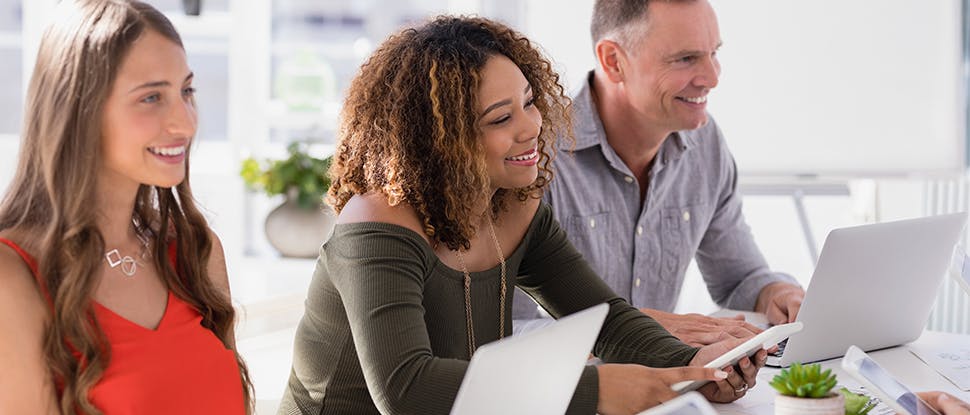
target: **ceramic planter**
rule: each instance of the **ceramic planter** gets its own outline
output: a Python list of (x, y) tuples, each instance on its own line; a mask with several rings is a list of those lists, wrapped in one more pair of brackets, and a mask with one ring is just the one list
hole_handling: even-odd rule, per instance
[(782, 395), (775, 396), (775, 415), (844, 415), (845, 411), (844, 398), (841, 393), (831, 393), (827, 397), (818, 399), (806, 398), (801, 398)]
[(330, 208), (325, 205), (310, 209), (301, 207), (296, 203), (295, 198), (288, 198), (285, 202), (269, 213), (265, 222), (265, 232), (270, 244), (286, 257), (309, 258), (316, 258), (322, 245), (330, 235), (335, 222), (335, 216)]

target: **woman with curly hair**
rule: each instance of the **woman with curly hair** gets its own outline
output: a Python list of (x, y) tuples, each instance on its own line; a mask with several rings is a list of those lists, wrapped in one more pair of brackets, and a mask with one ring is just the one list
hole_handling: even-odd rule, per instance
[[(293, 367), (280, 414), (449, 413), (475, 347), (511, 335), (511, 291), (518, 285), (556, 318), (605, 302), (611, 307), (593, 352), (609, 364), (586, 367), (570, 404), (569, 413), (633, 413), (673, 397), (670, 384), (689, 379), (718, 380), (706, 389), (709, 398), (726, 400), (724, 377), (742, 375), (695, 367), (652, 369), (708, 362), (731, 346), (723, 344), (699, 350), (685, 345), (615, 294), (594, 273), (568, 241), (539, 196), (553, 174), (548, 168), (556, 136), (568, 136), (568, 101), (551, 66), (525, 38), (505, 26), (480, 18), (440, 17), (422, 26), (405, 30), (385, 41), (363, 66), (351, 86), (343, 114), (339, 144), (330, 173), (333, 180), (328, 199), (339, 214), (332, 238), (323, 246), (296, 336)], [(757, 370), (750, 365), (743, 375), (752, 383)]]
[(179, 35), (165, 16), (144, 2), (121, 0), (62, 1), (53, 22), (43, 35), (27, 97), (24, 131), (16, 175), (0, 205), (0, 393), (0, 414), (242, 414), (250, 412), (252, 393), (247, 368), (233, 346), (234, 315), (222, 247), (195, 206), (188, 178), (188, 151), (198, 127), (191, 73)]

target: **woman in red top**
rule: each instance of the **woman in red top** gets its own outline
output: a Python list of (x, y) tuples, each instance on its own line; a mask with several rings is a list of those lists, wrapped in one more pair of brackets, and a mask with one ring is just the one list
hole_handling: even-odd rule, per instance
[(251, 412), (252, 390), (246, 367), (233, 346), (233, 314), (222, 247), (195, 206), (189, 185), (187, 155), (197, 127), (193, 80), (178, 33), (161, 13), (142, 2), (117, 0), (62, 1), (56, 19), (43, 35), (27, 98), (20, 157), (16, 174), (0, 207), (0, 414), (60, 413), (147, 414), (239, 414)]

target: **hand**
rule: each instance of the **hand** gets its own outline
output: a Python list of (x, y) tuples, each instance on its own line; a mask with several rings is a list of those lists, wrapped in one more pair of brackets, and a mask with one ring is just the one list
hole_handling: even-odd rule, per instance
[(762, 330), (746, 322), (743, 315), (739, 315), (733, 318), (717, 318), (705, 316), (698, 314), (688, 314), (684, 315), (669, 313), (658, 310), (644, 308), (640, 310), (658, 322), (673, 335), (686, 344), (697, 347), (704, 346), (726, 340), (735, 339), (749, 339), (762, 331)]
[[(767, 350), (761, 349), (750, 358), (745, 357), (739, 360), (735, 366), (729, 366), (723, 369), (729, 376), (725, 379), (707, 384), (697, 390), (710, 401), (720, 403), (732, 402), (744, 396), (748, 390), (756, 385), (758, 371), (764, 366), (767, 359)], [(737, 339), (720, 342), (701, 348), (689, 364), (692, 366), (702, 366), (722, 355), (742, 343), (744, 340)]]
[(770, 323), (774, 325), (789, 323), (795, 321), (805, 295), (804, 291), (800, 286), (779, 282), (769, 284), (762, 289), (757, 299), (755, 311), (766, 314)]
[(922, 392), (917, 394), (922, 400), (944, 415), (970, 415), (970, 404), (969, 404), (947, 394), (942, 392), (932, 391), (934, 392)]
[(597, 412), (604, 415), (621, 414), (634, 414), (679, 396), (670, 388), (673, 384), (688, 380), (721, 380), (729, 376), (726, 372), (699, 367), (653, 368), (635, 364), (605, 364), (597, 366), (599, 381), (599, 399)]

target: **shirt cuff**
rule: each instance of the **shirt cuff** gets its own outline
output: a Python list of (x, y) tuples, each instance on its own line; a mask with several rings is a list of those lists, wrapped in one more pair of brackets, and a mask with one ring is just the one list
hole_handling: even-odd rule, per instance
[(735, 310), (741, 310), (754, 311), (758, 297), (762, 289), (768, 285), (777, 282), (782, 282), (800, 286), (796, 279), (790, 275), (783, 273), (776, 272), (753, 276), (744, 279), (735, 289), (722, 307)]

